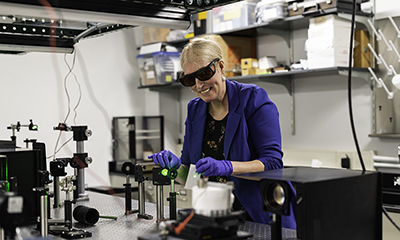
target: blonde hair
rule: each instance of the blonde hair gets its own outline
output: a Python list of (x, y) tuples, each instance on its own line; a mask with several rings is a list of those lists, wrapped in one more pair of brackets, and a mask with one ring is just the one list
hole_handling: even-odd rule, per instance
[(206, 63), (210, 62), (216, 58), (222, 59), (222, 50), (218, 43), (207, 37), (202, 38), (197, 38), (193, 39), (190, 43), (186, 44), (181, 53), (180, 62), (182, 69), (186, 66), (187, 63), (189, 63), (199, 66), (197, 67), (202, 67)]

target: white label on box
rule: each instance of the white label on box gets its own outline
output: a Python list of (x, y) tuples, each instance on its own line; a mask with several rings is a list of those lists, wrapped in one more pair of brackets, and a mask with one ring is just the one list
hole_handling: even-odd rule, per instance
[(226, 11), (224, 15), (224, 21), (232, 20), (233, 19), (240, 18), (241, 14), (241, 9), (240, 7), (236, 7), (229, 11)]
[(12, 196), (14, 197), (9, 197), (8, 200), (7, 212), (11, 214), (18, 214), (22, 213), (23, 209), (23, 197), (21, 196)]
[(151, 79), (155, 78), (155, 74), (154, 71), (146, 71), (146, 77), (147, 79)]
[(162, 48), (162, 43), (160, 42), (158, 43), (157, 43), (146, 45), (141, 47), (140, 50), (139, 54), (147, 54), (160, 51)]
[(274, 19), (278, 18), (278, 13), (276, 8), (270, 8), (268, 9), (264, 9), (264, 14), (263, 12), (264, 16), (263, 14), (264, 17), (264, 20), (269, 19)]

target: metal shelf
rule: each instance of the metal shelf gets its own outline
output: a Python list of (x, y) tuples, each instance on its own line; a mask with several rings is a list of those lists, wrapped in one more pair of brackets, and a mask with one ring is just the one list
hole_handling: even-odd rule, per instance
[(181, 82), (172, 82), (174, 83), (162, 84), (151, 85), (141, 86), (137, 87), (140, 89), (149, 89), (153, 91), (162, 91), (174, 89), (178, 89), (182, 87), (184, 87), (179, 83)]
[(158, 133), (162, 130), (158, 129), (152, 129), (146, 130), (138, 129), (140, 130), (136, 130), (136, 133), (140, 134), (145, 133)]
[[(290, 43), (290, 32), (294, 30), (308, 28), (309, 20), (312, 17), (317, 17), (315, 16), (306, 16), (298, 15), (296, 16), (286, 17), (286, 18), (264, 23), (250, 25), (245, 27), (237, 28), (233, 30), (229, 30), (204, 34), (205, 35), (212, 34), (231, 36), (250, 37), (254, 37), (268, 35), (277, 35), (282, 37), (286, 42), (289, 47)], [(351, 13), (349, 10), (334, 8), (323, 10), (323, 11), (319, 16), (335, 13), (341, 18), (347, 19), (351, 19)], [(371, 30), (369, 25), (366, 20), (371, 17), (371, 14), (361, 12), (357, 12), (356, 18), (356, 22), (362, 23), (369, 31)], [(189, 41), (189, 39), (180, 39), (178, 40), (164, 42), (165, 44), (178, 45), (185, 43)], [(198, 35), (194, 37), (200, 37), (204, 35), (202, 35)]]
[[(332, 67), (330, 68), (325, 68), (302, 70), (296, 70), (285, 72), (272, 73), (270, 74), (256, 75), (240, 76), (230, 77), (227, 79), (245, 83), (248, 82), (268, 82), (283, 85), (288, 91), (291, 95), (292, 87), (292, 82), (293, 77), (300, 76), (315, 76), (338, 75), (347, 76), (348, 72), (348, 67)], [(367, 68), (352, 68), (352, 75), (355, 77), (365, 79), (370, 86), (374, 85)], [(150, 89), (155, 91), (167, 89), (175, 89), (183, 86), (178, 82), (173, 83), (156, 85), (140, 86), (139, 89)]]
[[(282, 72), (260, 75), (254, 75), (231, 77), (227, 79), (245, 83), (248, 82), (266, 82), (283, 85), (287, 90), (291, 98), (291, 122), (292, 134), (295, 135), (295, 109), (294, 82), (296, 76), (317, 76), (336, 75), (347, 76), (349, 68), (345, 67), (333, 67), (329, 68), (312, 69), (304, 70), (298, 70), (294, 71)], [(373, 81), (371, 78), (370, 74), (366, 68), (352, 68), (352, 76), (358, 78), (365, 79), (371, 88), (373, 88)], [(171, 84), (165, 85), (159, 85), (143, 86), (139, 88), (147, 88), (154, 91), (167, 91), (181, 87), (183, 87), (180, 83), (176, 82)]]
[[(65, 52), (73, 53), (73, 46), (81, 39), (89, 37), (98, 36), (121, 29), (139, 26), (144, 26), (161, 27), (179, 29), (186, 29), (190, 26), (192, 13), (208, 10), (214, 7), (219, 6), (238, 1), (239, 0), (221, 0), (210, 2), (210, 5), (204, 6), (196, 6), (193, 0), (193, 5), (189, 5), (188, 1), (178, 0), (170, 0), (170, 1), (158, 0), (47, 0), (46, 4), (39, 1), (23, 0), (0, 0), (0, 53), (20, 53), (26, 51)], [(57, 44), (53, 44), (54, 41), (61, 41), (66, 39), (70, 40), (64, 49), (58, 49)], [(13, 35), (15, 43), (4, 42), (2, 39), (8, 35)], [(33, 35), (37, 41), (29, 40)], [(39, 49), (37, 42), (40, 42)]]

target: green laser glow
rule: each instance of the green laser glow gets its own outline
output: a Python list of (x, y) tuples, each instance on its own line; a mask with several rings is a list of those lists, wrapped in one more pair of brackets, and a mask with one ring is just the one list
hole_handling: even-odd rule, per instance
[[(8, 160), (6, 157), (4, 163), (0, 164), (0, 178), (1, 178), (0, 180), (3, 180), (7, 182), (6, 185), (6, 192), (9, 192), (10, 187), (8, 176), (9, 171), (8, 166)], [(3, 168), (4, 166), (4, 170)]]
[(167, 176), (168, 174), (168, 169), (163, 169), (161, 172), (161, 173), (163, 176)]

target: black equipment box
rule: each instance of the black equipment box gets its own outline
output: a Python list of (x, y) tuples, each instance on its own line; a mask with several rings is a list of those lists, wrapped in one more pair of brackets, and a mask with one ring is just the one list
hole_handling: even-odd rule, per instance
[(383, 202), (385, 206), (388, 211), (396, 212), (400, 212), (400, 174), (398, 173), (388, 173), (384, 172), (383, 174), (382, 172), (383, 184)]
[(40, 187), (44, 187), (38, 173), (39, 170), (46, 171), (46, 159), (45, 155), (44, 144), (40, 143), (35, 143), (41, 146), (34, 146), (41, 149), (30, 150), (20, 149), (0, 149), (0, 155), (4, 155), (6, 157), (0, 158), (0, 181), (4, 180), (7, 181), (11, 178), (16, 178), (17, 183), (16, 187), (19, 195), (23, 196), (25, 200), (29, 202), (30, 208), (32, 209), (30, 218), (32, 222), (36, 222), (38, 216), (40, 216), (40, 207), (39, 196), (37, 192), (34, 192), (33, 188)]
[[(382, 240), (382, 177), (380, 172), (358, 171), (338, 169), (299, 167), (288, 168), (240, 175), (239, 177), (247, 179), (259, 181), (266, 180), (273, 180), (277, 183), (291, 181), (296, 190), (296, 202), (295, 211), (297, 227), (297, 238), (309, 240), (335, 240), (339, 239), (366, 240)], [(261, 193), (264, 199), (266, 191)]]

